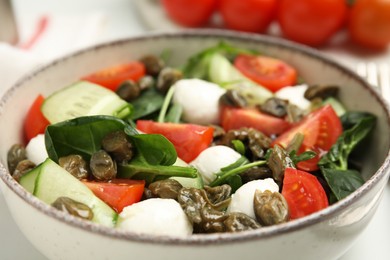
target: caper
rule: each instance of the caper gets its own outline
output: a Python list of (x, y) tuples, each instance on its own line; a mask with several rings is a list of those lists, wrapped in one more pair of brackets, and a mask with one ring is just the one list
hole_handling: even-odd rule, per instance
[(295, 105), (291, 104), (289, 104), (287, 108), (287, 117), (286, 121), (290, 122), (291, 123), (295, 123), (301, 121), (302, 119), (305, 115), (305, 111), (302, 110), (302, 109)]
[(117, 171), (117, 167), (115, 161), (113, 161), (109, 154), (105, 151), (104, 150), (100, 150), (92, 154), (90, 162), (90, 168), (94, 177), (98, 180), (105, 181), (111, 180), (112, 179), (116, 177)]
[(259, 223), (266, 226), (273, 225), (285, 222), (288, 220), (289, 214), (288, 209), (288, 205), (284, 197), (278, 192), (272, 192), (268, 190), (264, 191), (256, 190), (254, 197), (254, 209), (256, 218)]
[(147, 74), (153, 76), (157, 76), (161, 71), (164, 67), (165, 65), (163, 60), (153, 55), (149, 55), (142, 57), (140, 60), (140, 62), (144, 64), (146, 71)]
[(230, 203), (230, 198), (231, 192), (232, 190), (230, 186), (226, 184), (223, 185), (214, 187), (205, 186), (204, 189), (210, 202), (215, 205), (224, 201), (229, 200)]
[(27, 159), (20, 161), (17, 165), (14, 172), (13, 173), (13, 178), (17, 181), (19, 181), (20, 178), (29, 171), (36, 167), (35, 163)]
[(239, 107), (247, 107), (248, 105), (247, 100), (236, 90), (228, 90), (227, 92), (220, 97), (219, 102), (221, 105)]
[(173, 179), (164, 179), (166, 180), (162, 180), (156, 181), (152, 183), (148, 187), (154, 196), (157, 197), (171, 199), (177, 199), (179, 191), (181, 190), (183, 186), (177, 181)]
[(304, 94), (304, 97), (309, 100), (314, 100), (312, 99), (318, 98), (325, 99), (332, 96), (337, 96), (339, 89), (339, 87), (337, 86), (325, 85), (313, 85), (308, 87)]
[(129, 141), (127, 136), (124, 131), (115, 131), (106, 135), (102, 140), (102, 146), (104, 150), (112, 155), (114, 159), (118, 162), (122, 162), (131, 160), (133, 156), (133, 146), (131, 142)]
[(135, 99), (140, 95), (141, 91), (141, 90), (137, 83), (132, 80), (127, 80), (123, 82), (122, 82), (117, 89), (116, 92), (118, 96), (127, 101), (130, 101)]
[(88, 220), (92, 220), (94, 215), (93, 212), (90, 207), (80, 202), (74, 200), (68, 197), (58, 197), (51, 205), (57, 209), (65, 212), (71, 215), (84, 219)]
[(226, 231), (231, 232), (237, 232), (250, 230), (257, 229), (261, 227), (262, 226), (253, 219), (246, 215), (246, 214), (238, 212), (232, 212), (234, 213), (230, 213), (224, 222), (226, 229)]
[(75, 177), (78, 179), (84, 179), (88, 178), (88, 173), (87, 162), (79, 155), (70, 155), (68, 156), (60, 157), (58, 163), (59, 161), (59, 165), (70, 173)]
[(156, 86), (157, 90), (164, 94), (166, 94), (171, 86), (177, 81), (183, 78), (182, 72), (176, 69), (165, 67), (160, 73), (157, 80), (157, 84)]
[(9, 150), (7, 156), (7, 161), (9, 170), (11, 174), (15, 171), (17, 164), (21, 161), (27, 159), (26, 152), (26, 151), (23, 145), (19, 144), (14, 144)]
[(268, 178), (272, 177), (272, 173), (271, 169), (267, 166), (263, 166), (259, 167), (253, 167), (249, 169), (241, 174), (240, 175), (243, 182), (244, 183), (250, 182), (250, 181)]
[(139, 79), (138, 84), (139, 87), (141, 91), (152, 88), (155, 84), (155, 79), (151, 76), (147, 75)]
[(283, 180), (285, 168), (295, 168), (294, 164), (289, 155), (283, 148), (278, 145), (275, 145), (272, 151), (269, 156), (268, 161), (268, 165), (272, 172), (274, 180), (279, 184), (281, 184)]
[(273, 97), (268, 99), (260, 106), (259, 107), (260, 111), (262, 111), (263, 112), (279, 118), (286, 116), (287, 114), (288, 101), (281, 99)]

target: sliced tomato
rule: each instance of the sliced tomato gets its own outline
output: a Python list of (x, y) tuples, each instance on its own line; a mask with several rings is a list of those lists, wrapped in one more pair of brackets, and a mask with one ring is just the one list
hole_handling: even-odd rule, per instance
[(330, 105), (327, 105), (311, 113), (296, 125), (273, 141), (272, 146), (277, 144), (283, 147), (287, 147), (297, 133), (300, 133), (304, 135), (304, 139), (298, 154), (299, 154), (305, 151), (313, 151), (318, 154), (315, 158), (305, 161), (299, 162), (297, 166), (299, 169), (307, 171), (313, 171), (319, 169), (317, 164), (321, 156), (328, 151), (342, 133), (342, 125), (338, 116)]
[(105, 87), (114, 91), (115, 91), (122, 82), (126, 80), (132, 80), (137, 81), (145, 75), (145, 67), (143, 63), (136, 61), (134, 61), (129, 63), (113, 66), (96, 72), (86, 76), (82, 78), (82, 79)]
[(178, 157), (186, 162), (190, 162), (196, 158), (202, 151), (209, 147), (213, 139), (213, 135), (214, 129), (210, 127), (192, 124), (164, 123), (160, 123), (149, 120), (137, 120), (137, 129), (145, 133), (152, 134), (161, 134), (167, 138), (174, 145), (178, 155)]
[(94, 194), (111, 207), (117, 212), (120, 213), (124, 207), (128, 206), (140, 201), (144, 191), (145, 181), (143, 180), (116, 179), (115, 179), (114, 179), (109, 182), (104, 182), (82, 181)]
[(244, 75), (252, 80), (274, 92), (286, 86), (290, 86), (295, 84), (297, 80), (297, 73), (294, 68), (283, 61), (273, 58), (264, 56), (248, 55), (238, 55), (234, 61), (234, 66)]
[(313, 175), (309, 173), (292, 168), (288, 168), (285, 170), (282, 190), (282, 194), (286, 200), (289, 208), (290, 219), (295, 219), (306, 216), (313, 213), (325, 208), (329, 205), (328, 199), (325, 191), (320, 183), (317, 178)]
[(24, 121), (24, 130), (25, 138), (27, 142), (39, 134), (43, 134), (45, 131), (46, 127), (50, 124), (49, 122), (44, 116), (40, 109), (44, 101), (44, 97), (40, 94), (35, 100), (30, 108)]
[(290, 123), (282, 119), (265, 114), (255, 109), (248, 109), (232, 107), (223, 107), (221, 114), (221, 125), (225, 131), (227, 131), (244, 127), (253, 128), (262, 132), (267, 136), (276, 135), (280, 134), (284, 132), (290, 127)]

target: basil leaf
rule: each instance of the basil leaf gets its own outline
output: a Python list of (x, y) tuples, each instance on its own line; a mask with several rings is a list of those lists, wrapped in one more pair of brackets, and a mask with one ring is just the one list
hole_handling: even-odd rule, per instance
[(365, 183), (359, 172), (354, 170), (341, 170), (333, 169), (321, 168), (322, 173), (326, 180), (332, 192), (337, 199), (340, 200), (352, 193), (357, 189)]

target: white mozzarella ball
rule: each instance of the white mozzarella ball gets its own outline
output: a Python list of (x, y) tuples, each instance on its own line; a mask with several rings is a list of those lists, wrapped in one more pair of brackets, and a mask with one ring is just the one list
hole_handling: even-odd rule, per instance
[(183, 119), (190, 123), (206, 125), (209, 124), (218, 124), (219, 120), (219, 99), (226, 91), (217, 84), (198, 79), (183, 79), (178, 81), (174, 85), (175, 89), (173, 98), (173, 102), (182, 106), (183, 110)]
[(223, 168), (227, 166), (236, 162), (242, 155), (237, 152), (229, 147), (221, 145), (213, 146), (206, 149), (199, 154), (197, 158), (190, 163), (190, 165), (194, 166), (202, 176), (205, 185), (209, 184), (216, 178), (215, 174), (219, 172)]
[(228, 212), (240, 212), (245, 214), (254, 219), (256, 218), (255, 216), (253, 204), (254, 204), (254, 195), (256, 190), (260, 190), (262, 193), (266, 190), (273, 192), (278, 192), (279, 188), (275, 181), (271, 178), (266, 178), (268, 179), (256, 180), (247, 183), (242, 186), (232, 195), (232, 199), (230, 204), (228, 208)]
[(131, 205), (124, 208), (120, 214), (118, 219), (117, 228), (138, 233), (156, 235), (179, 236), (187, 236), (192, 234), (193, 228), (186, 215), (177, 201), (170, 199), (152, 198), (154, 199), (148, 199)]
[(305, 110), (309, 109), (311, 102), (304, 97), (304, 94), (308, 87), (307, 85), (303, 84), (304, 85), (291, 86), (285, 87), (276, 92), (275, 95), (277, 98), (284, 99), (289, 101), (289, 103), (293, 104), (304, 110)]
[(43, 134), (40, 134), (30, 140), (26, 147), (26, 154), (28, 159), (37, 165), (43, 162), (48, 156), (45, 145), (45, 139)]

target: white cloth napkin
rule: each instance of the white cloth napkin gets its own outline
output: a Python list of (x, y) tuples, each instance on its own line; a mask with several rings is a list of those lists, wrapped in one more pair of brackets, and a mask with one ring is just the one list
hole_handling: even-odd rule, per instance
[[(16, 46), (12, 46), (4, 42), (0, 42), (0, 96), (19, 79), (25, 74), (37, 67), (54, 59), (85, 47), (98, 43), (102, 41), (106, 22), (106, 15), (102, 13), (91, 13), (82, 15), (48, 16), (46, 28), (40, 36), (28, 50), (22, 49)], [(29, 21), (24, 21), (25, 26), (30, 27), (34, 30)], [(25, 32), (26, 28), (22, 28)]]

